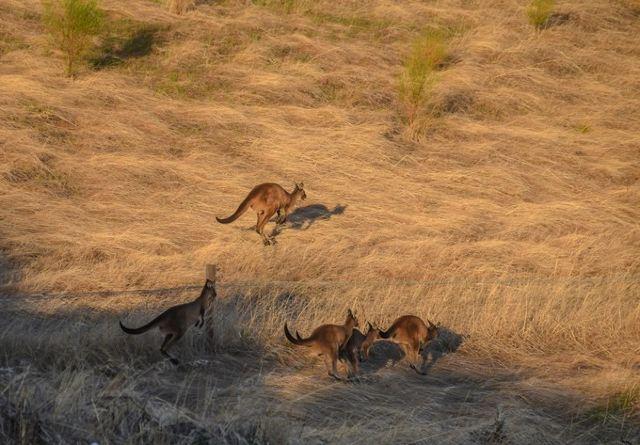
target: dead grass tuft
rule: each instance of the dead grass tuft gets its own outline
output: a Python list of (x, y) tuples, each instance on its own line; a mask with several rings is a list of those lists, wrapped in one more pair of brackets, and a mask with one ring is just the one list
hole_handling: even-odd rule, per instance
[[(250, 4), (244, 1), (198, 2), (183, 15), (170, 14), (162, 2), (110, 0), (104, 4), (109, 24), (91, 55), (99, 67), (73, 80), (61, 77), (41, 24), (39, 0), (5, 0), (0, 6), (0, 277), (4, 294), (0, 300), (0, 441), (71, 443), (355, 443), (372, 436), (380, 443), (461, 443), (487, 441), (521, 444), (639, 442), (638, 409), (640, 198), (638, 152), (640, 54), (637, 43), (637, 18), (629, 2), (566, 0), (561, 6), (570, 19), (532, 38), (520, 4), (497, 1), (305, 1)], [(378, 343), (359, 383), (345, 384), (325, 380), (322, 363), (284, 344), (281, 327), (286, 320), (306, 335), (318, 324), (339, 321), (349, 306), (363, 319), (385, 326), (402, 312), (441, 322), (451, 337), (428, 355), (427, 377), (410, 372), (398, 347)], [(177, 370), (161, 360), (156, 332), (130, 338), (118, 330), (118, 319), (140, 324), (165, 308), (194, 298), (193, 291), (90, 294), (94, 291), (168, 288), (201, 283), (205, 263), (221, 266), (220, 293), (207, 330), (189, 332), (173, 352), (184, 362)], [(303, 180), (309, 197), (269, 248), (261, 247), (249, 215), (226, 227), (213, 219), (234, 209), (253, 185), (272, 180), (288, 188)], [(406, 103), (398, 100), (399, 73), (405, 72)], [(412, 102), (411, 67), (415, 68), (417, 100)], [(405, 66), (416, 38), (416, 64)], [(425, 37), (424, 30), (438, 30), (439, 37)]]

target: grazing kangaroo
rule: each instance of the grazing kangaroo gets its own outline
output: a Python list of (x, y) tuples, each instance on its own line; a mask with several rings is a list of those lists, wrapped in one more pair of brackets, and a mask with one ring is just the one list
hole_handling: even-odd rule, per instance
[(256, 231), (262, 238), (265, 245), (271, 244), (275, 239), (265, 236), (263, 230), (265, 225), (274, 214), (278, 214), (276, 222), (277, 225), (283, 224), (286, 220), (288, 213), (293, 210), (298, 201), (306, 199), (306, 195), (303, 183), (296, 183), (294, 190), (290, 193), (285, 190), (280, 185), (273, 183), (265, 183), (254, 187), (232, 215), (226, 218), (216, 218), (219, 223), (226, 224), (233, 222), (243, 214), (250, 206), (257, 214), (257, 218)]
[(353, 376), (357, 375), (359, 371), (359, 362), (368, 360), (369, 353), (368, 352), (371, 346), (379, 337), (380, 331), (372, 326), (371, 323), (368, 323), (368, 330), (366, 335), (354, 328), (351, 336), (347, 343), (340, 351), (340, 359), (348, 361)]
[(350, 338), (354, 328), (359, 326), (359, 322), (349, 308), (344, 325), (337, 325), (327, 324), (317, 327), (308, 338), (304, 339), (296, 332), (297, 337), (293, 337), (289, 331), (286, 322), (284, 326), (284, 332), (287, 339), (295, 345), (310, 347), (314, 353), (324, 356), (325, 363), (329, 375), (335, 379), (340, 380), (337, 370), (337, 363), (340, 350), (346, 345)]
[(159, 351), (175, 365), (179, 364), (179, 361), (168, 354), (167, 349), (182, 337), (193, 323), (197, 327), (202, 327), (204, 324), (204, 316), (216, 296), (215, 283), (208, 278), (199, 297), (191, 302), (174, 306), (168, 309), (157, 317), (142, 327), (136, 328), (129, 328), (125, 326), (120, 321), (120, 327), (125, 333), (135, 335), (143, 333), (157, 326), (162, 334), (166, 334)]
[(410, 367), (418, 373), (425, 374), (416, 367), (421, 350), (429, 341), (438, 336), (438, 327), (428, 320), (429, 326), (426, 325), (423, 320), (416, 316), (412, 315), (405, 315), (396, 319), (389, 329), (379, 332), (380, 338), (384, 339), (388, 339), (400, 345), (410, 361)]

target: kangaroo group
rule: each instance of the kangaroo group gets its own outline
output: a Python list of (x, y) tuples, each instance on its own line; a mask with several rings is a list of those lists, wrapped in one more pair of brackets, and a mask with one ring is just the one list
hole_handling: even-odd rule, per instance
[[(402, 349), (411, 369), (423, 375), (422, 366), (419, 362), (424, 347), (439, 335), (439, 327), (427, 319), (427, 323), (416, 315), (403, 315), (396, 319), (386, 330), (381, 330), (368, 321), (366, 334), (359, 330), (359, 321), (350, 308), (343, 324), (323, 324), (314, 329), (308, 337), (304, 338), (295, 330), (295, 336), (290, 332), (286, 321), (284, 325), (285, 338), (293, 345), (308, 348), (312, 354), (323, 357), (328, 375), (341, 381), (337, 367), (339, 361), (347, 363), (347, 378), (358, 377), (360, 362), (368, 360), (370, 347), (376, 342), (385, 340), (398, 344)], [(171, 307), (143, 326), (131, 329), (120, 322), (121, 329), (127, 334), (138, 335), (157, 327), (164, 338), (160, 347), (160, 353), (176, 365), (180, 364), (178, 360), (169, 354), (168, 349), (184, 336), (191, 326), (204, 327), (206, 314), (211, 308), (216, 295), (215, 281), (207, 278), (199, 296), (193, 301)], [(288, 192), (276, 183), (264, 183), (253, 188), (232, 215), (226, 218), (216, 218), (221, 224), (227, 224), (236, 220), (250, 208), (257, 213), (256, 232), (260, 235), (265, 245), (274, 244), (274, 238), (264, 235), (264, 227), (271, 217), (277, 214), (276, 227), (286, 222), (287, 217), (299, 202), (307, 198), (303, 183), (296, 183), (292, 192)]]

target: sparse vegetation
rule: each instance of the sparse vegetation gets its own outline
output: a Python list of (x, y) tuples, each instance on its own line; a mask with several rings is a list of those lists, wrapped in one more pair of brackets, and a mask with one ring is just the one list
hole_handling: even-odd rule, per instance
[(78, 62), (86, 53), (92, 45), (92, 38), (100, 32), (103, 24), (103, 13), (98, 7), (97, 0), (44, 0), (43, 22), (50, 34), (56, 46), (66, 55), (66, 73), (71, 76), (75, 74)]
[(446, 53), (446, 45), (442, 33), (438, 31), (429, 31), (414, 41), (411, 51), (405, 61), (399, 84), (399, 96), (404, 109), (404, 114), (409, 124), (413, 123), (431, 88), (436, 80), (436, 71), (445, 59)]
[(527, 8), (527, 16), (530, 23), (532, 25), (538, 29), (545, 27), (548, 22), (553, 10), (555, 4), (555, 0), (532, 0)]
[[(8, 0), (0, 8), (0, 443), (259, 444), (381, 443), (640, 444), (639, 374), (640, 305), (640, 183), (637, 176), (640, 93), (635, 86), (640, 62), (637, 41), (638, 18), (627, 2), (564, 0), (546, 26), (560, 26), (558, 13), (568, 14), (567, 24), (536, 39), (524, 32), (526, 1), (298, 0), (289, 15), (281, 5), (259, 7), (243, 0), (199, 1), (182, 17), (166, 12), (166, 1), (108, 0), (108, 23), (86, 58), (102, 62), (73, 83), (60, 78), (60, 53), (48, 50), (41, 27), (41, 0)], [(319, 324), (341, 322), (351, 306), (360, 320), (385, 328), (399, 315), (409, 313), (440, 323), (451, 333), (430, 350), (426, 378), (410, 370), (398, 346), (377, 342), (357, 384), (340, 384), (323, 377), (324, 362), (287, 347), (282, 331), (285, 320), (305, 337)], [(196, 298), (207, 263), (221, 267), (220, 290), (209, 321), (213, 331), (191, 329), (173, 351), (183, 364), (178, 369), (163, 361), (154, 333), (128, 338), (119, 329), (118, 320), (138, 326), (170, 306)], [(259, 182), (274, 181), (288, 187), (304, 179), (308, 198), (277, 236), (277, 246), (263, 249), (253, 230), (255, 218), (246, 214), (233, 227), (214, 224)], [(398, 100), (398, 81), (415, 39), (423, 29), (438, 29), (445, 47), (426, 72), (414, 123), (409, 127), (406, 106)], [(405, 137), (421, 128), (421, 138)]]

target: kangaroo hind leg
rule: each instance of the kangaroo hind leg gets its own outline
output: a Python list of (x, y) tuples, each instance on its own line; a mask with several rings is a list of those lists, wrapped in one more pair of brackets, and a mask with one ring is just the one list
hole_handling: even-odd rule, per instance
[(256, 231), (261, 237), (265, 245), (270, 245), (271, 243), (268, 237), (264, 233), (264, 227), (270, 218), (273, 214), (273, 212), (268, 212), (263, 210), (262, 212), (258, 214), (258, 219), (256, 227)]
[(177, 341), (182, 335), (178, 335), (173, 333), (168, 333), (165, 337), (160, 349), (161, 354), (168, 358), (172, 364), (177, 365), (179, 364), (179, 360), (171, 356), (166, 350)]
[(342, 380), (338, 374), (337, 369), (337, 352), (328, 354), (325, 352), (324, 357), (325, 364), (329, 375), (337, 380)]

